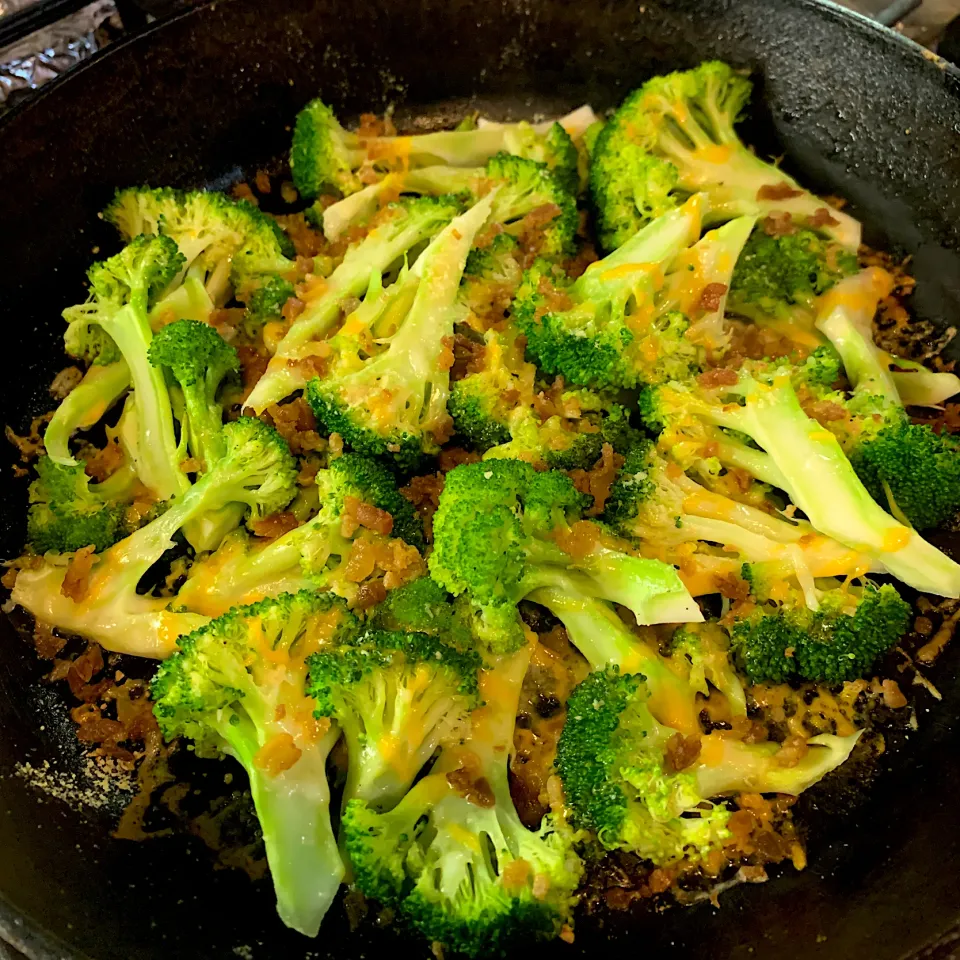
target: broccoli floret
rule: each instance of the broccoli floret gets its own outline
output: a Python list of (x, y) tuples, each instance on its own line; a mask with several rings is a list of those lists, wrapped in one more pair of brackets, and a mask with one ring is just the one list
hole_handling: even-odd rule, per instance
[(920, 529), (937, 527), (952, 518), (960, 508), (960, 442), (948, 434), (935, 432), (930, 426), (912, 423), (903, 405), (891, 366), (898, 362), (874, 343), (871, 324), (879, 300), (889, 292), (893, 278), (876, 267), (842, 281), (818, 303), (816, 324), (836, 348), (854, 390), (850, 397), (835, 393), (828, 398), (845, 410), (848, 418), (829, 423), (869, 493), (894, 514)]
[(592, 159), (591, 192), (602, 246), (612, 251), (644, 224), (668, 211), (680, 198), (702, 191), (708, 195), (707, 223), (717, 223), (743, 215), (764, 215), (775, 212), (789, 213), (801, 226), (808, 222), (855, 253), (860, 241), (860, 223), (803, 189), (780, 169), (759, 159), (740, 140), (734, 128), (749, 100), (752, 84), (723, 62), (711, 61), (691, 70), (655, 77), (627, 97), (598, 136)]
[(266, 323), (280, 318), (284, 305), (295, 293), (294, 285), (289, 281), (278, 276), (269, 276), (253, 290), (245, 304), (244, 327), (249, 334), (259, 330)]
[(771, 319), (793, 321), (813, 310), (816, 299), (839, 281), (857, 271), (856, 255), (811, 230), (804, 229), (782, 236), (771, 236), (760, 226), (753, 231), (736, 263), (727, 303), (730, 310), (760, 322)]
[(795, 677), (819, 683), (840, 683), (866, 676), (880, 657), (894, 646), (908, 629), (911, 619), (911, 609), (891, 584), (877, 586), (867, 580), (861, 588), (834, 581), (817, 581), (818, 609), (811, 610), (800, 593), (771, 578), (762, 569), (750, 576), (751, 601), (742, 615), (735, 615), (731, 629), (731, 645), (739, 665), (752, 683), (780, 683)]
[(90, 428), (96, 425), (130, 387), (130, 372), (126, 362), (121, 358), (108, 365), (94, 365), (89, 368), (81, 381), (58, 406), (44, 434), (44, 446), (51, 460), (62, 465), (72, 465), (78, 463), (69, 450), (69, 440), (76, 431)]
[(12, 599), (40, 619), (102, 644), (108, 650), (158, 658), (170, 653), (177, 636), (203, 624), (205, 617), (179, 612), (177, 602), (136, 592), (142, 578), (170, 547), (172, 538), (193, 519), (233, 503), (245, 504), (253, 517), (260, 518), (284, 508), (296, 491), (297, 466), (284, 441), (273, 429), (253, 418), (241, 418), (224, 426), (224, 453), (220, 460), (192, 486), (172, 501), (164, 513), (102, 553), (90, 574), (88, 592), (78, 601), (61, 592), (68, 568), (47, 562), (18, 576)]
[(96, 325), (103, 329), (117, 345), (129, 369), (137, 406), (140, 459), (138, 465), (140, 480), (159, 500), (165, 500), (185, 490), (189, 483), (179, 468), (181, 458), (175, 434), (172, 408), (163, 373), (148, 362), (148, 349), (152, 334), (148, 316), (149, 311), (179, 273), (184, 261), (174, 241), (167, 237), (139, 236), (113, 257), (94, 264), (88, 272), (92, 294), (87, 302), (63, 311), (69, 325)]
[[(698, 608), (681, 584), (672, 566), (634, 557), (603, 545), (600, 529), (580, 520), (589, 499), (579, 493), (566, 475), (557, 471), (538, 472), (522, 461), (497, 459), (457, 467), (448, 473), (434, 520), (434, 550), (429, 559), (431, 576), (456, 597), (464, 594), (489, 629), (492, 644), (508, 649), (522, 642), (523, 634), (515, 604), (538, 588), (553, 586), (628, 606), (641, 623), (678, 622), (702, 619)], [(562, 545), (576, 523), (578, 535), (565, 551)]]
[(310, 658), (308, 692), (316, 701), (316, 715), (336, 721), (345, 733), (349, 758), (344, 803), (358, 798), (374, 809), (391, 809), (403, 796), (443, 741), (462, 732), (468, 714), (478, 703), (477, 671), (482, 663), (474, 651), (461, 652), (434, 635), (401, 631), (371, 630), (350, 643), (327, 646)]
[[(661, 455), (650, 440), (642, 440), (630, 449), (611, 489), (602, 518), (621, 536), (656, 544), (661, 547), (705, 541), (722, 547), (725, 554), (732, 554), (747, 563), (762, 563), (782, 571), (783, 576), (820, 577), (843, 575), (849, 569), (852, 555), (850, 548), (817, 533), (806, 521), (788, 520), (709, 490), (685, 474), (678, 466)], [(713, 593), (720, 588), (715, 581), (711, 584)]]
[[(670, 384), (645, 389), (638, 406), (649, 428), (660, 432), (660, 449), (681, 462), (703, 456), (705, 448), (727, 465), (744, 467), (756, 477), (785, 491), (817, 532), (843, 543), (866, 556), (868, 569), (873, 563), (915, 588), (943, 596), (960, 597), (960, 566), (883, 510), (870, 496), (832, 432), (807, 416), (800, 405), (794, 384), (804, 385), (804, 370), (769, 362), (745, 362), (733, 382), (708, 389), (695, 385)], [(722, 432), (727, 430), (750, 439), (754, 449)], [(826, 364), (814, 361), (814, 375), (821, 376)]]
[(345, 874), (330, 820), (330, 794), (326, 773), (327, 756), (341, 734), (335, 723), (313, 720), (310, 697), (305, 693), (308, 659), (325, 643), (352, 637), (357, 623), (341, 601), (328, 594), (301, 592), (238, 608), (179, 640), (177, 652), (161, 666), (151, 685), (155, 714), (166, 739), (182, 736), (193, 741), (198, 754), (209, 757), (233, 756), (247, 772), (276, 895), (278, 913), (285, 924), (308, 936), (315, 936)]
[[(214, 303), (220, 305), (228, 299), (231, 282), (235, 290), (258, 281), (265, 275), (286, 273), (292, 269), (293, 245), (276, 222), (250, 203), (232, 200), (218, 192), (183, 191), (141, 187), (120, 190), (104, 212), (104, 219), (115, 225), (125, 241), (140, 234), (162, 234), (176, 241), (191, 276), (200, 281)], [(180, 319), (189, 315), (180, 311), (174, 319)]]
[(331, 189), (345, 196), (361, 190), (363, 183), (358, 173), (361, 167), (372, 168), (382, 174), (398, 168), (413, 169), (439, 164), (457, 167), (478, 167), (499, 152), (506, 152), (546, 163), (556, 172), (561, 182), (570, 182), (571, 172), (576, 173), (575, 151), (571, 152), (572, 142), (562, 126), (553, 123), (543, 134), (524, 122), (513, 124), (491, 124), (468, 130), (456, 130), (410, 136), (364, 136), (345, 130), (327, 105), (317, 99), (307, 105), (297, 117), (291, 150), (291, 169), (296, 187), (302, 196), (311, 200)]
[(449, 636), (457, 629), (450, 595), (429, 576), (423, 576), (389, 592), (386, 599), (375, 608), (375, 625), (380, 629), (388, 631), (402, 631)]
[(442, 230), (460, 210), (459, 203), (448, 197), (404, 200), (389, 206), (387, 216), (359, 243), (351, 247), (340, 264), (327, 279), (323, 290), (294, 321), (279, 343), (266, 371), (244, 402), (258, 413), (304, 386), (316, 372), (317, 342), (328, 335), (342, 317), (341, 304), (344, 300), (361, 296), (371, 288), (372, 277), (376, 278), (374, 289), (381, 289), (380, 277), (419, 245)]
[(730, 815), (725, 806), (710, 804), (698, 787), (695, 773), (669, 771), (665, 757), (666, 743), (676, 732), (656, 721), (649, 708), (647, 686), (642, 674), (623, 674), (614, 668), (592, 673), (572, 691), (567, 704), (567, 718), (557, 746), (556, 765), (575, 823), (594, 832), (605, 849), (626, 849), (659, 865), (685, 857), (698, 858), (718, 847), (731, 835), (726, 826)]
[(724, 318), (724, 296), (737, 256), (752, 227), (752, 218), (740, 218), (694, 242), (699, 234), (699, 199), (652, 222), (607, 258), (590, 265), (584, 274), (571, 285), (555, 270), (539, 262), (526, 272), (513, 306), (513, 318), (528, 340), (528, 353), (546, 373), (563, 375), (570, 383), (596, 387), (631, 388), (640, 384), (690, 379), (702, 370), (708, 350), (717, 356), (730, 341)]
[[(252, 545), (243, 533), (229, 538), (210, 557), (195, 564), (177, 597), (177, 605), (209, 615), (218, 615), (239, 602), (309, 588), (333, 588), (353, 598), (358, 585), (342, 577), (356, 539), (361, 536), (383, 542), (387, 536), (404, 540), (406, 545), (390, 540), (391, 545), (404, 550), (411, 561), (420, 562), (416, 552), (425, 548), (422, 524), (412, 505), (402, 497), (392, 474), (382, 466), (356, 454), (344, 454), (316, 474), (321, 510), (315, 517), (263, 546)], [(360, 504), (367, 504), (390, 515), (389, 529), (381, 524), (388, 518), (378, 517), (385, 534), (365, 531), (357, 524), (355, 509)], [(351, 518), (349, 528), (343, 525), (348, 512)]]
[(347, 804), (342, 822), (343, 838), (361, 891), (392, 906), (403, 920), (431, 940), (472, 957), (499, 956), (519, 939), (556, 936), (569, 919), (581, 870), (569, 833), (551, 813), (536, 831), (527, 830), (519, 818), (510, 795), (507, 771), (520, 688), (530, 655), (526, 649), (480, 673), (480, 694), (486, 706), (473, 715), (473, 734), (466, 749), (455, 746), (442, 752), (431, 774), (420, 781), (392, 811), (379, 815), (358, 800)]
[[(454, 323), (454, 307), (466, 258), (475, 235), (490, 212), (492, 194), (445, 227), (402, 277), (380, 294), (371, 293), (329, 344), (328, 373), (309, 382), (306, 394), (317, 419), (331, 431), (338, 433), (356, 452), (395, 460), (402, 468), (411, 469), (427, 454), (437, 452), (450, 423), (446, 407), (450, 388), (449, 359)], [(389, 328), (380, 335), (378, 326)]]
[(90, 478), (86, 475), (82, 464), (62, 465), (47, 457), (41, 457), (37, 463), (38, 479), (31, 484), (30, 491), (31, 504), (28, 516), (28, 541), (37, 552), (70, 553), (92, 544), (98, 553), (126, 535), (125, 508), (109, 502), (90, 489)]
[(239, 370), (239, 360), (236, 351), (209, 325), (194, 320), (181, 320), (165, 326), (151, 339), (148, 352), (150, 363), (156, 367), (169, 369), (182, 392), (186, 417), (181, 426), (186, 432), (190, 454), (207, 469), (221, 457), (223, 450), (223, 410), (216, 398), (220, 385), (227, 376)]

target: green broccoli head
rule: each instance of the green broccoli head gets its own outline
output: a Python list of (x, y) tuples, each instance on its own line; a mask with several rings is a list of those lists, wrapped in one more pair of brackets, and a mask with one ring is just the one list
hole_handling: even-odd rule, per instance
[(855, 273), (857, 269), (856, 255), (809, 229), (799, 229), (784, 236), (771, 236), (760, 226), (755, 228), (737, 261), (728, 299), (728, 309), (749, 317), (762, 319), (766, 317), (789, 319), (798, 308), (809, 312), (813, 307), (814, 301), (840, 280)]
[(294, 284), (280, 276), (270, 275), (257, 285), (248, 296), (245, 306), (244, 324), (249, 333), (260, 329), (267, 322), (279, 319), (285, 304), (295, 293)]
[(564, 190), (576, 197), (579, 188), (578, 157), (576, 146), (568, 133), (560, 123), (554, 122), (544, 134), (539, 133), (528, 124), (521, 122), (509, 133), (505, 143), (506, 151), (511, 154), (545, 164)]
[(363, 153), (358, 147), (356, 135), (348, 133), (340, 124), (330, 107), (315, 98), (297, 115), (293, 136), (290, 161), (293, 180), (301, 196), (309, 200), (330, 189), (345, 195), (355, 192), (362, 186), (355, 172), (360, 163)]
[(730, 814), (724, 807), (711, 805), (700, 794), (694, 774), (668, 770), (665, 758), (666, 743), (675, 733), (655, 721), (647, 705), (648, 695), (643, 676), (610, 670), (592, 673), (574, 689), (568, 701), (566, 722), (558, 742), (556, 764), (574, 823), (595, 833), (600, 843), (608, 849), (626, 849), (659, 865), (685, 857), (700, 857), (721, 844), (729, 835), (726, 825)]
[(140, 235), (131, 240), (121, 251), (108, 259), (93, 264), (87, 273), (92, 294), (97, 301), (107, 304), (120, 305), (140, 300), (147, 310), (153, 306), (178, 275), (185, 262), (174, 241), (167, 237), (155, 237)]
[(821, 683), (840, 683), (866, 676), (880, 657), (894, 646), (908, 629), (912, 610), (892, 585), (877, 586), (867, 581), (862, 587), (822, 586), (829, 581), (818, 581), (819, 609), (809, 610), (800, 592), (781, 583), (768, 583), (760, 568), (747, 568), (753, 602), (742, 615), (736, 617), (731, 632), (731, 647), (739, 665), (751, 682), (782, 682), (795, 677)]
[(477, 672), (482, 661), (474, 651), (459, 651), (433, 634), (398, 631), (369, 630), (349, 644), (331, 645), (311, 657), (308, 692), (316, 700), (316, 715), (337, 721), (345, 732), (350, 756), (345, 800), (360, 799), (378, 808), (395, 806), (442, 742), (458, 733), (478, 701)]
[(423, 576), (389, 592), (385, 600), (375, 608), (374, 622), (378, 629), (389, 631), (404, 631), (437, 635), (448, 637), (458, 629), (451, 597), (435, 580), (428, 576)]
[(83, 464), (63, 465), (54, 462), (48, 457), (41, 457), (37, 463), (38, 478), (30, 486), (30, 507), (28, 515), (28, 541), (38, 553), (48, 552), (67, 553), (92, 545), (97, 552), (105, 549), (126, 535), (125, 507), (108, 502), (90, 490), (90, 479), (85, 473)]

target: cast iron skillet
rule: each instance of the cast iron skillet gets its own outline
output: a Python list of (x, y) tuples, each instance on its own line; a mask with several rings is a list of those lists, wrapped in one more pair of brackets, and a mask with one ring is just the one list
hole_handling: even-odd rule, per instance
[[(475, 105), (500, 118), (559, 112), (585, 101), (604, 109), (652, 73), (716, 56), (753, 69), (759, 78), (753, 139), (816, 187), (849, 197), (875, 243), (913, 254), (920, 284), (914, 310), (940, 327), (960, 317), (960, 73), (886, 30), (836, 7), (789, 0), (220, 0), (117, 46), (42, 94), (0, 126), (0, 314), (4, 318), (0, 412), (15, 428), (51, 404), (44, 389), (62, 363), (60, 308), (83, 296), (81, 281), (94, 247), (113, 241), (95, 217), (115, 186), (145, 182), (186, 187), (227, 185), (286, 151), (295, 110), (320, 91), (343, 115), (397, 103), (402, 114), (446, 120)], [(39, 682), (43, 667), (5, 620), (0, 626), (0, 933), (32, 959), (146, 960), (213, 958), (359, 958), (384, 952), (423, 957), (427, 947), (366, 925), (354, 934), (336, 909), (315, 943), (284, 930), (275, 916), (269, 884), (214, 868), (200, 843), (179, 836), (142, 844), (110, 840), (110, 814), (79, 811), (42, 795), (12, 773), (15, 762), (50, 763), (60, 772), (77, 769), (75, 741), (58, 695)], [(809, 870), (725, 894), (719, 912), (706, 905), (623, 921), (582, 921), (575, 944), (544, 947), (551, 956), (659, 957), (893, 960), (908, 955), (940, 956), (960, 915), (960, 839), (955, 802), (960, 792), (960, 687), (954, 680), (960, 661), (957, 643), (934, 672), (944, 700), (920, 699), (919, 730), (907, 739), (893, 735), (880, 778), (867, 794), (842, 781), (807, 798), (803, 817), (814, 826)], [(23, 538), (25, 489), (5, 465), (0, 476), (0, 556), (16, 556)], [(209, 789), (222, 791), (225, 765), (207, 764)]]

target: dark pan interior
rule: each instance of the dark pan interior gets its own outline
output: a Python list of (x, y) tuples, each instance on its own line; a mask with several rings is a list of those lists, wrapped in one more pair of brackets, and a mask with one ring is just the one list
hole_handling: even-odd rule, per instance
[[(3, 420), (17, 428), (51, 404), (45, 388), (62, 364), (60, 308), (82, 296), (81, 279), (94, 247), (112, 242), (95, 216), (115, 186), (142, 182), (188, 186), (229, 184), (286, 151), (295, 110), (319, 91), (345, 115), (397, 103), (401, 115), (446, 120), (475, 105), (500, 118), (559, 111), (586, 101), (605, 109), (649, 74), (719, 55), (759, 75), (752, 139), (818, 188), (848, 196), (867, 224), (869, 241), (915, 255), (917, 313), (941, 327), (960, 316), (960, 85), (958, 74), (900, 39), (832, 6), (786, 0), (358, 0), (221, 0), (113, 50), (43, 94), (0, 126), (0, 308), (5, 330), (0, 396)], [(13, 773), (16, 762), (50, 763), (54, 772), (76, 772), (78, 753), (62, 701), (40, 681), (42, 666), (5, 620), (0, 625), (0, 932), (32, 958), (89, 957), (99, 960), (301, 957), (427, 956), (427, 949), (369, 924), (353, 934), (336, 911), (315, 943), (283, 929), (274, 916), (269, 884), (215, 869), (198, 841), (176, 836), (143, 844), (111, 840), (111, 810), (85, 811), (46, 797)], [(917, 732), (893, 737), (878, 780), (867, 797), (848, 782), (810, 796), (805, 813), (814, 826), (809, 868), (756, 888), (740, 887), (723, 896), (720, 911), (706, 905), (613, 923), (582, 922), (575, 944), (544, 947), (544, 954), (659, 957), (895, 960), (920, 951), (960, 920), (960, 835), (955, 814), (960, 785), (958, 647), (952, 647), (932, 675), (944, 699), (921, 698)], [(23, 537), (25, 486), (11, 475), (6, 452), (0, 480), (0, 556), (15, 556)], [(224, 766), (212, 764), (203, 789), (222, 793)]]

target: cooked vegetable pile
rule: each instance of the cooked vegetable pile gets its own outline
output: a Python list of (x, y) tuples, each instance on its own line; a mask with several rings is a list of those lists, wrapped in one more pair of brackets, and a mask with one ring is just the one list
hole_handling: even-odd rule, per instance
[[(622, 854), (666, 877), (721, 877), (758, 854), (742, 842), (744, 817), (771, 798), (797, 797), (851, 757), (865, 725), (800, 736), (763, 724), (757, 690), (828, 690), (872, 677), (911, 624), (910, 591), (960, 598), (960, 566), (922, 537), (960, 509), (959, 442), (911, 418), (907, 405), (937, 405), (960, 389), (958, 378), (891, 356), (874, 343), (872, 322), (895, 277), (859, 258), (860, 223), (756, 155), (736, 133), (752, 84), (725, 63), (650, 79), (603, 122), (586, 108), (547, 124), (465, 122), (455, 130), (404, 136), (369, 118), (353, 133), (316, 99), (296, 119), (284, 215), (222, 193), (123, 188), (104, 212), (125, 246), (90, 268), (88, 300), (64, 311), (66, 350), (86, 371), (50, 419), (30, 496), (28, 551), (19, 563), (12, 599), (40, 621), (114, 651), (163, 660), (151, 687), (155, 714), (166, 738), (185, 737), (202, 757), (233, 757), (247, 770), (283, 923), (314, 937), (343, 883), (446, 950), (487, 957), (529, 937), (572, 939), (573, 913), (587, 876)], [(537, 726), (523, 704), (539, 702)]]

